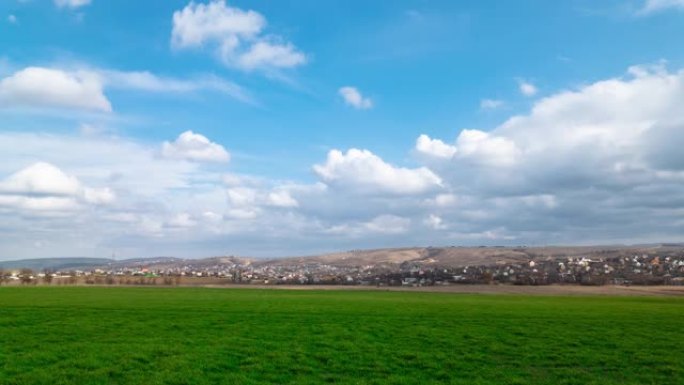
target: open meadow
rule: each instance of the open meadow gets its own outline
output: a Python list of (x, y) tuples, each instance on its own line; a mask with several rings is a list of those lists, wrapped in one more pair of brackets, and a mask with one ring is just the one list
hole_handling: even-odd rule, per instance
[(84, 287), (0, 287), (0, 384), (489, 384), (684, 384), (684, 297), (545, 296), (492, 295), (413, 292), (244, 290), (199, 288)]

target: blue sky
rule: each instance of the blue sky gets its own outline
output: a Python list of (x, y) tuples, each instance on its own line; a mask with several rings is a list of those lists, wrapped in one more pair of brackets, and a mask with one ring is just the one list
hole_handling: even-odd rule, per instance
[[(222, 254), (283, 255), (320, 252), (347, 248), (436, 244), (534, 244), (675, 241), (684, 226), (679, 200), (681, 155), (671, 148), (683, 130), (681, 112), (684, 56), (678, 36), (684, 36), (684, 4), (681, 0), (531, 1), (202, 1), (7, 0), (0, 3), (0, 151), (5, 159), (0, 168), (0, 215), (5, 223), (0, 258), (67, 255), (128, 256), (170, 254), (190, 257)], [(635, 227), (637, 218), (650, 224)]]

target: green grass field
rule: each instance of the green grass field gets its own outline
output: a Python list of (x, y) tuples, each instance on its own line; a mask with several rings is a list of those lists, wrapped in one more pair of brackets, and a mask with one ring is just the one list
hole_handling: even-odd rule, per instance
[(684, 300), (680, 298), (612, 297), (537, 297), (394, 292), (242, 290), (183, 288), (30, 287), (26, 288), (0, 288), (0, 384), (8, 384), (486, 384), (684, 384)]

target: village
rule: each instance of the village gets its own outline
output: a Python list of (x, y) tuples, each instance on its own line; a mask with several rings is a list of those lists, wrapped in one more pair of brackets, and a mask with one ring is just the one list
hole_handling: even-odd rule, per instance
[(598, 257), (537, 258), (522, 262), (498, 262), (491, 264), (456, 266), (445, 266), (427, 261), (407, 261), (397, 264), (380, 263), (356, 266), (313, 262), (256, 263), (236, 258), (213, 258), (201, 260), (182, 260), (182, 263), (162, 264), (154, 260), (137, 260), (129, 266), (120, 264), (89, 269), (67, 269), (36, 271), (28, 269), (0, 270), (0, 284), (39, 284), (62, 285), (86, 284), (99, 285), (175, 285), (213, 284), (266, 285), (349, 285), (372, 286), (404, 286), (411, 287), (470, 284), (550, 285), (554, 284), (599, 285), (684, 285), (684, 254), (676, 255), (645, 254)]

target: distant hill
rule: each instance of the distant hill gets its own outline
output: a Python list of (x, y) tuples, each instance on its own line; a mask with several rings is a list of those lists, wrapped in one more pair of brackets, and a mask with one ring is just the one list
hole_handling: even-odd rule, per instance
[(161, 270), (188, 267), (203, 269), (232, 264), (259, 267), (286, 267), (310, 265), (325, 265), (339, 267), (358, 267), (372, 265), (389, 270), (395, 270), (401, 265), (407, 265), (441, 267), (455, 267), (473, 265), (488, 265), (510, 263), (522, 263), (532, 260), (549, 260), (584, 257), (599, 258), (639, 255), (651, 252), (657, 252), (663, 256), (684, 254), (684, 244), (670, 244), (589, 246), (507, 247), (419, 247), (354, 250), (327, 254), (268, 259), (261, 259), (237, 257), (214, 257), (199, 259), (185, 259), (170, 257), (157, 257), (120, 260), (101, 258), (55, 258), (33, 259), (0, 262), (0, 269), (12, 269), (29, 268), (35, 271), (49, 270), (63, 270), (116, 269), (142, 267)]
[(86, 269), (106, 265), (114, 261), (113, 259), (99, 258), (69, 257), (71, 258), (51, 258), (31, 259), (8, 261), (0, 261), (0, 269), (21, 269), (25, 268), (34, 270), (35, 271), (41, 271), (46, 269), (53, 270)]
[[(430, 264), (436, 266), (457, 266), (502, 263), (524, 262), (538, 258), (551, 258), (586, 255), (595, 253), (604, 248), (574, 247), (569, 248), (555, 247), (549, 248), (501, 247), (415, 247), (411, 248), (395, 248), (364, 250), (355, 250), (314, 256), (279, 258), (256, 262), (257, 265), (285, 265), (308, 264), (316, 263), (342, 267), (370, 265), (397, 265), (405, 263)], [(618, 250), (612, 246), (610, 250)]]
[(634, 255), (657, 251), (663, 255), (679, 255), (684, 253), (684, 247), (680, 244), (650, 244), (646, 245), (565, 246), (509, 247), (426, 247), (392, 248), (368, 250), (356, 250), (334, 253), (301, 257), (292, 257), (263, 260), (256, 260), (252, 263), (257, 266), (285, 266), (319, 264), (341, 267), (361, 266), (370, 265), (383, 266), (391, 269), (402, 264), (409, 264), (439, 267), (455, 267), (473, 265), (486, 265), (510, 263), (523, 263), (531, 260), (560, 259), (585, 257), (594, 258), (602, 258)]

